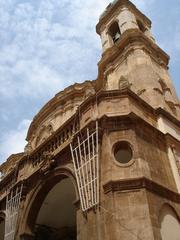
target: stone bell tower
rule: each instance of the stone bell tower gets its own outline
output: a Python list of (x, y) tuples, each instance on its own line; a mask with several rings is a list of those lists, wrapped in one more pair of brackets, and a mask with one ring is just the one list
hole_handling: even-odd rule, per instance
[(101, 16), (96, 29), (101, 38), (102, 42), (103, 53), (102, 58), (99, 64), (99, 73), (102, 77), (99, 81), (99, 87), (104, 87), (108, 90), (117, 89), (121, 89), (128, 85), (131, 90), (154, 108), (162, 108), (171, 114), (175, 117), (180, 117), (179, 101), (176, 94), (168, 72), (168, 67), (169, 57), (156, 43), (151, 32), (151, 21), (143, 14), (129, 1), (122, 0), (120, 1), (115, 1), (107, 7), (105, 11)]
[[(96, 27), (96, 31), (101, 37), (103, 50), (102, 57), (99, 63), (99, 73), (97, 81), (97, 91), (105, 91), (108, 96), (106, 104), (106, 117), (103, 129), (106, 129), (102, 139), (101, 172), (102, 170), (101, 179), (105, 195), (101, 196), (103, 209), (111, 209), (115, 217), (110, 221), (106, 218), (106, 233), (110, 235), (108, 239), (159, 239), (157, 240), (179, 239), (180, 233), (179, 217), (180, 211), (180, 113), (180, 107), (178, 98), (168, 72), (169, 57), (157, 44), (151, 32), (151, 21), (128, 0), (118, 0), (111, 3), (102, 14)], [(174, 224), (170, 224), (173, 218)]]

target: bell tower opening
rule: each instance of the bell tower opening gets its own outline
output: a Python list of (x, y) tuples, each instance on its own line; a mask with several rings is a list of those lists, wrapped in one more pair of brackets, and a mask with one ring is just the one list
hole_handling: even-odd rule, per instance
[(115, 20), (115, 22), (113, 22), (109, 28), (109, 31), (108, 31), (113, 41), (113, 43), (116, 43), (119, 39), (121, 35), (120, 29), (118, 24)]
[(73, 203), (75, 201), (76, 197), (74, 186), (69, 178), (65, 178), (55, 185), (49, 192), (45, 198), (38, 213), (35, 225), (34, 232), (35, 236), (34, 240), (76, 240), (76, 211), (75, 207)]

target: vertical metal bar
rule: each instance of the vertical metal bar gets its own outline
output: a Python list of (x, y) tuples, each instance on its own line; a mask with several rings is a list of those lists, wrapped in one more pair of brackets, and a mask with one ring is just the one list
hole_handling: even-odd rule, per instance
[(12, 229), (12, 219), (13, 205), (13, 199), (14, 201), (13, 196), (13, 189), (11, 192), (10, 205), (10, 222), (9, 229), (10, 233)]
[(5, 223), (5, 237), (6, 239), (6, 234), (8, 227), (7, 218), (8, 220), (8, 195), (7, 193), (6, 200), (6, 210)]
[(96, 179), (95, 181), (96, 177), (96, 161), (95, 163), (96, 160), (95, 153), (96, 155), (95, 150), (94, 136), (94, 132), (92, 136), (92, 140), (93, 154), (92, 163), (94, 176), (93, 183), (93, 188), (94, 196), (93, 201), (95, 205), (96, 203)]
[(80, 189), (80, 181), (79, 183), (80, 180), (77, 173), (77, 169), (75, 160), (74, 151), (71, 144), (70, 145), (72, 158), (75, 171), (75, 174), (77, 182), (79, 194), (81, 205), (83, 211), (84, 209), (84, 205), (83, 200), (82, 193)]
[(96, 169), (97, 173), (97, 204), (99, 204), (99, 190), (100, 192), (99, 185), (99, 145), (98, 138), (99, 140), (98, 129), (98, 121), (96, 121), (96, 164), (97, 168), (96, 166), (97, 170)]
[(77, 152), (77, 148), (75, 148), (76, 160), (77, 166), (77, 170), (76, 168), (80, 182), (80, 190), (82, 194), (82, 198), (84, 206), (83, 208), (85, 212), (86, 206), (86, 199), (85, 192), (83, 190), (84, 186), (83, 181), (83, 177), (81, 173), (81, 165), (80, 165), (78, 156)]
[[(90, 143), (90, 139), (89, 128), (87, 128), (87, 139), (88, 145), (88, 149), (89, 155), (88, 153), (89, 157), (89, 161), (91, 161), (91, 152)], [(92, 198), (92, 200), (93, 200), (93, 199)]]
[(82, 159), (81, 151), (80, 146), (80, 140), (78, 136), (78, 144), (80, 159), (81, 165), (82, 177), (83, 175), (84, 188), (86, 199), (86, 208), (88, 208), (88, 196), (86, 182), (85, 180), (84, 167)]
[(84, 141), (82, 142), (84, 155), (85, 163), (86, 175), (87, 181), (88, 195), (88, 201), (91, 199), (90, 194), (91, 194), (91, 190), (89, 184), (89, 180), (90, 182), (89, 177), (88, 162), (88, 160), (86, 152), (86, 143), (85, 145), (86, 141)]
[[(89, 160), (89, 164), (90, 174), (90, 178), (91, 192), (91, 197), (92, 207), (94, 204), (94, 194), (93, 179), (93, 175), (92, 166), (93, 160), (92, 162), (93, 158), (92, 156)], [(93, 149), (91, 150), (93, 151)], [(92, 153), (93, 156), (93, 152)]]
[(18, 188), (17, 186), (16, 191), (14, 197), (12, 199), (12, 203), (11, 201), (12, 206), (11, 219), (11, 231), (13, 235), (13, 231), (15, 226), (13, 225), (15, 225), (14, 220), (15, 215), (16, 211), (17, 197), (18, 192)]

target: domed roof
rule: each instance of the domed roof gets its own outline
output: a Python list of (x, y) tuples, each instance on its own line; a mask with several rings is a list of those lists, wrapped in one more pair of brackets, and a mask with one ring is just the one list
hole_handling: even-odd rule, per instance
[(56, 130), (66, 121), (74, 114), (77, 108), (86, 98), (95, 93), (95, 81), (86, 81), (82, 83), (76, 83), (73, 85), (68, 87), (62, 91), (58, 93), (48, 102), (45, 105), (34, 118), (30, 125), (27, 135), (26, 140), (32, 143), (32, 148), (34, 148), (38, 145), (49, 136), (52, 132)]

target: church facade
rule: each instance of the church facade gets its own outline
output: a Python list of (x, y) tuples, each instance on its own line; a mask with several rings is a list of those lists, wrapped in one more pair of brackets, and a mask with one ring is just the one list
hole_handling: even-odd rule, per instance
[(42, 240), (76, 240), (140, 240), (178, 240), (180, 236), (180, 104), (168, 71), (169, 56), (158, 46), (151, 32), (151, 21), (128, 0), (116, 0), (108, 6), (100, 17), (96, 30), (102, 41), (102, 57), (98, 64), (98, 76), (96, 80), (73, 85), (58, 94), (46, 104), (34, 118), (29, 128), (27, 135), (28, 144), (23, 153), (13, 154), (0, 167), (3, 176), (0, 182), (0, 240)]

